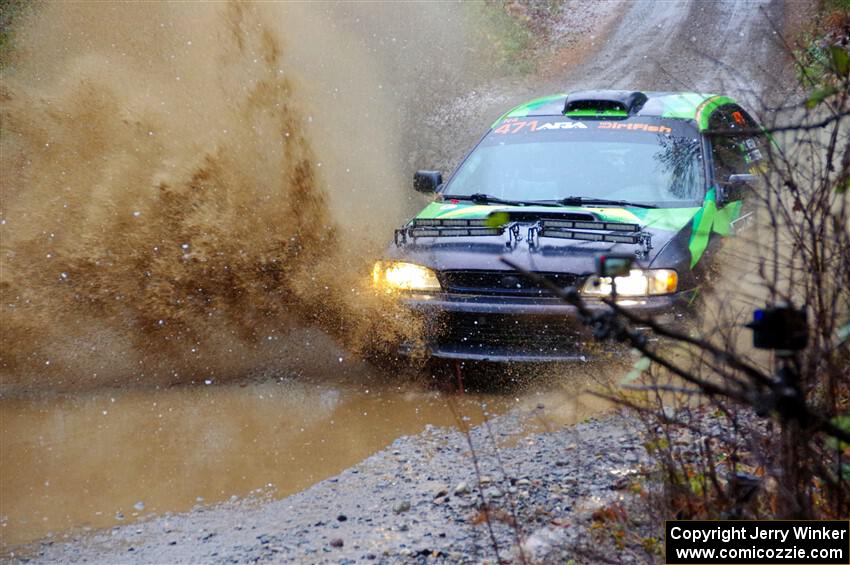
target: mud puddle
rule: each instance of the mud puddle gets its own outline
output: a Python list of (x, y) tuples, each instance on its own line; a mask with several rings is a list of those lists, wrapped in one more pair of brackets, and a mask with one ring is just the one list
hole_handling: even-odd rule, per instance
[(249, 384), (184, 386), (162, 389), (112, 390), (35, 399), (5, 399), (0, 402), (2, 461), (0, 465), (0, 536), (5, 547), (71, 532), (102, 528), (143, 518), (251, 495), (286, 496), (336, 474), (386, 446), (399, 436), (419, 433), (427, 426), (457, 426), (452, 406), (472, 426), (516, 406), (533, 411), (532, 428), (545, 429), (580, 420), (604, 407), (599, 401), (550, 380), (526, 387), (521, 393), (449, 394), (406, 382), (375, 381), (362, 366), (334, 379), (284, 378)]

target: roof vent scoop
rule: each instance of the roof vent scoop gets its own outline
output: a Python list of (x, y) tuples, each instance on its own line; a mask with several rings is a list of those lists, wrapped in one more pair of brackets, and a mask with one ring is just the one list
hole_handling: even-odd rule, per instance
[(598, 115), (603, 116), (607, 113), (633, 115), (639, 111), (647, 100), (647, 96), (643, 92), (633, 91), (605, 90), (588, 90), (575, 92), (568, 95), (565, 102), (564, 114), (573, 113), (580, 113), (584, 115)]

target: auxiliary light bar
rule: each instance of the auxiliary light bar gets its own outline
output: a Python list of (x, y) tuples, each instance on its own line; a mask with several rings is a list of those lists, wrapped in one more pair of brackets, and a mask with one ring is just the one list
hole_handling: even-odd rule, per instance
[(472, 227), (470, 228), (444, 227), (427, 228), (415, 227), (408, 230), (407, 234), (413, 237), (439, 237), (454, 236), (458, 237), (469, 236), (483, 236), (500, 235), (504, 232), (503, 228)]
[(548, 229), (544, 228), (539, 232), (539, 236), (543, 237), (601, 242), (622, 243), (637, 244), (642, 242), (642, 237), (638, 234), (632, 235), (586, 232), (562, 229)]
[(581, 221), (559, 220), (541, 220), (540, 225), (544, 230), (548, 229), (576, 229), (627, 232), (637, 232), (641, 229), (639, 224), (596, 221)]
[(448, 228), (469, 227), (491, 227), (487, 219), (414, 219), (410, 227), (414, 228), (431, 227), (444, 227)]

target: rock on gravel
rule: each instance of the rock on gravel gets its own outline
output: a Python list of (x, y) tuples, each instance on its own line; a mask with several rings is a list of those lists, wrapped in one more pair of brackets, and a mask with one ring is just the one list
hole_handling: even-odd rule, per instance
[(464, 481), (462, 481), (455, 486), (454, 492), (455, 496), (460, 496), (468, 494), (471, 492), (469, 485)]

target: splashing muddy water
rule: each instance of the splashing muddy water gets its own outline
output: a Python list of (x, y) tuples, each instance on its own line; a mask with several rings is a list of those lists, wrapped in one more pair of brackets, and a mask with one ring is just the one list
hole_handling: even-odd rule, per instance
[[(355, 463), (404, 434), (418, 433), (426, 425), (454, 425), (447, 396), (357, 363), (356, 354), (417, 335), (416, 323), (362, 285), (394, 226), (422, 203), (408, 200), (409, 174), (423, 152), (438, 159), (443, 146), (410, 126), (442, 100), (450, 99), (494, 70), (480, 61), (493, 46), (478, 44), (469, 32), (467, 4), (110, 4), (48, 3), (31, 10), (15, 30), (13, 51), (4, 55), (0, 91), (0, 285), (3, 338), (0, 344), (0, 548), (115, 524), (251, 494), (272, 483), (271, 496), (286, 496)], [(546, 430), (604, 409), (604, 403), (549, 386), (534, 374), (535, 386), (514, 395), (470, 395), (452, 399), (472, 425), (515, 406), (532, 411), (545, 401), (548, 413), (532, 424)], [(451, 139), (451, 151), (471, 134), (453, 113), (432, 135)], [(195, 382), (203, 386), (129, 387)]]
[(155, 384), (230, 378), (270, 363), (286, 365), (286, 335), (291, 327), (314, 323), (355, 350), (416, 334), (415, 324), (363, 287), (370, 263), (406, 209), (396, 138), (402, 93), (384, 93), (376, 58), (335, 23), (333, 11), (298, 5), (98, 5), (53, 3), (37, 8), (15, 33), (16, 45), (3, 72), (0, 165), (3, 345), (0, 355), (3, 389), (72, 388), (132, 382)]

